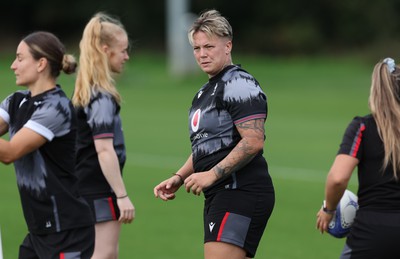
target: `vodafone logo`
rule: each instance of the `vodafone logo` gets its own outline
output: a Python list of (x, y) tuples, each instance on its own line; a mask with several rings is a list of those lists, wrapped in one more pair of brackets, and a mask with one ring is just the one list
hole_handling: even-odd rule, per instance
[(191, 121), (191, 126), (193, 131), (196, 132), (198, 131), (199, 127), (201, 114), (201, 110), (199, 109), (197, 109), (193, 115)]

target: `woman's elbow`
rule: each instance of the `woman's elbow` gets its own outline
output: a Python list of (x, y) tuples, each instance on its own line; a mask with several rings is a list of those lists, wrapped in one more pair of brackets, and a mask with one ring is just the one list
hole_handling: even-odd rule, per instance
[(252, 150), (254, 154), (257, 154), (263, 150), (264, 146), (264, 141), (256, 141), (258, 142), (253, 142), (252, 145)]
[(339, 174), (335, 174), (331, 172), (328, 177), (328, 180), (330, 184), (334, 186), (339, 187), (347, 186), (348, 182), (348, 178), (343, 176), (344, 175)]
[(11, 158), (13, 157), (8, 156), (6, 157), (1, 158), (1, 162), (4, 164), (8, 165), (14, 162), (16, 159)]
[(12, 163), (19, 159), (21, 157), (19, 156), (15, 153), (10, 151), (11, 152), (8, 152), (4, 154), (0, 154), (0, 160), (2, 163), (7, 165)]

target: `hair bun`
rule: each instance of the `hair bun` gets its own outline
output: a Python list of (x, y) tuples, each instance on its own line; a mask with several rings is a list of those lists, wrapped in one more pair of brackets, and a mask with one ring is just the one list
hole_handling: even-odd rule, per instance
[(77, 63), (75, 58), (74, 56), (69, 54), (65, 54), (63, 58), (62, 66), (62, 70), (67, 74), (71, 74), (75, 72), (76, 72), (77, 67)]

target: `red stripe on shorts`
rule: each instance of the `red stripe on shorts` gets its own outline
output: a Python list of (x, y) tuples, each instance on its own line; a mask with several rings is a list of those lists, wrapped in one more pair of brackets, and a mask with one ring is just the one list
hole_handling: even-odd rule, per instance
[(65, 257), (64, 253), (60, 253), (59, 258), (60, 259), (65, 259)]
[(221, 238), (225, 225), (230, 213), (228, 212), (226, 212), (222, 221), (221, 224), (218, 234), (217, 239), (217, 241), (221, 241)]
[(116, 217), (116, 213), (114, 207), (112, 197), (108, 197), (108, 201), (111, 213), (112, 219), (114, 220), (118, 219)]

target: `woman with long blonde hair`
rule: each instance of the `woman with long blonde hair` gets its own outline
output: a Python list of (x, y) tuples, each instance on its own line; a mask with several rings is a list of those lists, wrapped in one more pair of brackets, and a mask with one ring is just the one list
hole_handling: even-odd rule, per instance
[(400, 95), (399, 87), (400, 69), (391, 58), (387, 58), (377, 63), (373, 71), (369, 102), (371, 114), (361, 117), (355, 117), (346, 130), (339, 151), (327, 177), (325, 192), (325, 200), (323, 206), (317, 214), (317, 228), (322, 233), (327, 231), (329, 223), (335, 213), (335, 209), (348, 185), (353, 170), (358, 166), (358, 198), (359, 208), (340, 258), (344, 259), (365, 258), (398, 258), (399, 254), (398, 243), (400, 236), (400, 184), (399, 180), (400, 164)]
[(135, 209), (128, 195), (122, 176), (122, 171), (126, 158), (126, 154), (120, 115), (119, 116), (121, 98), (115, 86), (114, 74), (122, 73), (125, 62), (129, 59), (128, 50), (129, 43), (127, 33), (120, 21), (103, 13), (96, 13), (88, 23), (84, 30), (80, 45), (79, 69), (72, 101), (76, 109), (78, 120), (77, 155), (76, 172), (79, 179), (81, 194), (88, 202), (92, 210), (95, 221), (96, 236), (94, 258), (118, 258), (118, 243), (121, 223), (131, 223), (135, 216)]

